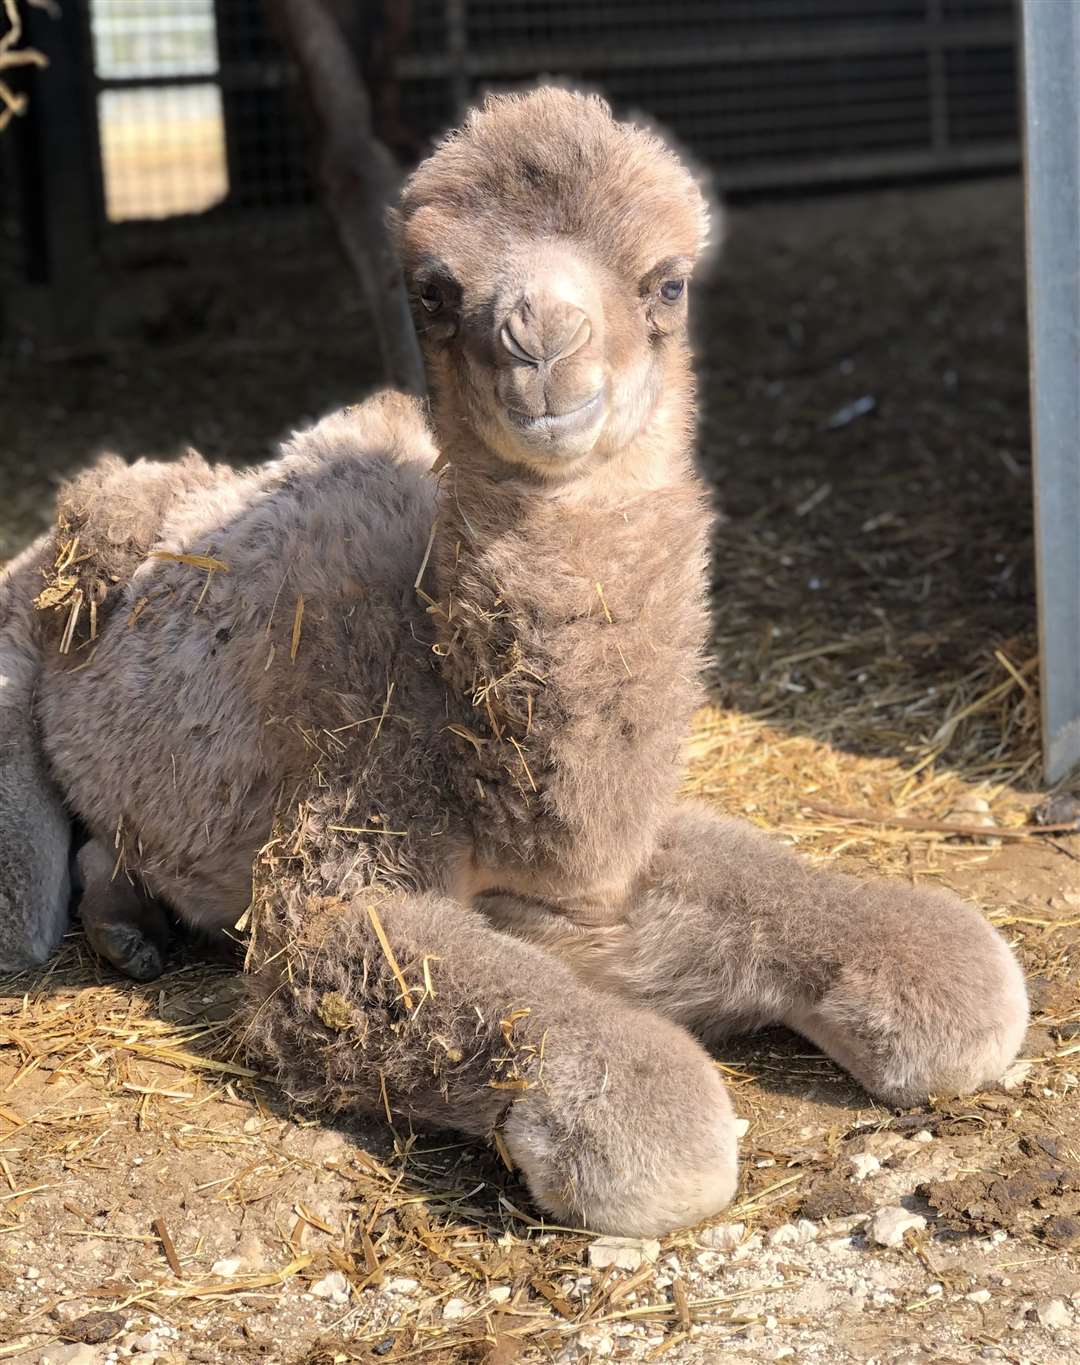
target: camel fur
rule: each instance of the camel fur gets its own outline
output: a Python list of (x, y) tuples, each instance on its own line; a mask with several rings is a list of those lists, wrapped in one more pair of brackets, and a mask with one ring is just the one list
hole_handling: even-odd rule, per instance
[(0, 786), (0, 848), (13, 872), (1, 927), (6, 959), (36, 960), (60, 919), (65, 892), (55, 868), (31, 912), (53, 928), (33, 938), (19, 897), (38, 856), (18, 821), (18, 800), (68, 804), (92, 835), (79, 857), (93, 939), (111, 961), (141, 976), (160, 969), (160, 905), (208, 932), (246, 932), (251, 1041), (293, 1096), (329, 1108), (441, 1124), (494, 1141), (521, 1170), (539, 1207), (561, 1221), (643, 1236), (697, 1221), (725, 1205), (736, 1186), (734, 1117), (705, 1045), (733, 1031), (782, 1022), (817, 1043), (885, 1103), (907, 1104), (992, 1083), (1017, 1053), (1028, 1021), (1023, 977), (1007, 945), (979, 914), (948, 893), (818, 872), (753, 827), (678, 800), (682, 738), (700, 698), (710, 510), (693, 462), (694, 385), (686, 332), (688, 280), (707, 240), (708, 208), (690, 173), (655, 133), (615, 121), (600, 99), (548, 89), (489, 100), (406, 184), (396, 227), (431, 390), (431, 408), (386, 392), (295, 435), (275, 462), (239, 475), (202, 464), (92, 468), (61, 494), (58, 532), (4, 582), (38, 580), (39, 613), (16, 600), (5, 629), (21, 650), (23, 684), (3, 724), (44, 749), (50, 772), (23, 763), (23, 795)]

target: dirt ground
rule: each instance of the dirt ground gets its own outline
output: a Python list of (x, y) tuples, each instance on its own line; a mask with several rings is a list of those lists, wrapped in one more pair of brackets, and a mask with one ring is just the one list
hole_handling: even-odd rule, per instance
[[(1038, 833), (1047, 793), (1039, 789), (1021, 201), (1018, 184), (1008, 180), (751, 206), (731, 212), (726, 256), (696, 304), (703, 396), (702, 457), (724, 512), (717, 536), (713, 697), (691, 739), (691, 788), (795, 842), (812, 858), (951, 885), (980, 904), (1020, 951), (1029, 978), (1034, 1019), (1022, 1060), (994, 1092), (901, 1113), (883, 1110), (805, 1043), (777, 1033), (734, 1042), (718, 1057), (746, 1130), (737, 1202), (715, 1224), (624, 1249), (625, 1269), (604, 1268), (605, 1247), (582, 1233), (540, 1226), (522, 1188), (493, 1155), (445, 1135), (335, 1126), (292, 1108), (247, 1065), (228, 1024), (236, 983), (228, 965), (179, 944), (167, 976), (145, 988), (119, 979), (92, 960), (76, 929), (48, 969), (0, 982), (0, 1360), (91, 1362), (579, 1361), (1064, 1362), (1080, 1359), (1080, 1004), (1075, 955), (1080, 919), (1080, 837)], [(265, 231), (212, 252), (154, 251), (111, 285), (94, 341), (60, 348), (26, 330), (4, 356), (0, 384), (0, 560), (44, 524), (55, 479), (105, 445), (133, 457), (196, 445), (213, 458), (260, 459), (287, 428), (364, 392), (372, 355), (355, 295), (319, 234)], [(1049, 814), (1072, 820), (1067, 787)], [(986, 835), (949, 835), (950, 822)]]

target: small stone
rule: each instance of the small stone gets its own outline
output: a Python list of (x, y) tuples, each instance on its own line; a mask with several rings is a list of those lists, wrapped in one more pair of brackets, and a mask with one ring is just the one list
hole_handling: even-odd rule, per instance
[(734, 1130), (737, 1138), (741, 1139), (745, 1137), (749, 1130), (750, 1124), (750, 1120), (743, 1118), (736, 1118), (734, 1121)]
[(416, 1293), (419, 1288), (419, 1281), (410, 1277), (397, 1277), (386, 1282), (384, 1289), (390, 1293), (408, 1296)]
[(89, 1345), (64, 1345), (58, 1344), (47, 1348), (40, 1355), (33, 1358), (41, 1365), (97, 1365), (104, 1359), (100, 1349)]
[(638, 1270), (645, 1262), (653, 1264), (659, 1259), (660, 1245), (658, 1240), (611, 1236), (597, 1239), (589, 1246), (589, 1265), (595, 1269), (603, 1269), (611, 1266), (630, 1271)]
[(771, 1247), (794, 1246), (806, 1245), (816, 1237), (818, 1229), (814, 1223), (805, 1219), (800, 1219), (797, 1223), (780, 1225), (769, 1232), (766, 1239), (767, 1245)]
[(788, 1346), (782, 1346), (774, 1352), (773, 1359), (777, 1361), (793, 1358), (796, 1354), (795, 1348)]
[(980, 1305), (984, 1304), (990, 1301), (992, 1295), (990, 1290), (985, 1288), (981, 1288), (964, 1295), (967, 1301)]
[(74, 1299), (58, 1301), (50, 1311), (50, 1316), (56, 1321), (62, 1324), (71, 1323), (81, 1318), (90, 1311), (90, 1304), (83, 1300)]
[(758, 1234), (753, 1234), (739, 1245), (732, 1253), (732, 1260), (741, 1261), (751, 1256), (762, 1248), (762, 1237)]
[(702, 1230), (697, 1239), (701, 1246), (718, 1251), (732, 1251), (739, 1245), (745, 1234), (745, 1224), (740, 1222), (732, 1222), (708, 1227)]
[(923, 1144), (930, 1143), (934, 1140), (933, 1135), (928, 1129), (922, 1129), (912, 1135), (911, 1141)]
[(870, 1221), (868, 1229), (871, 1239), (882, 1247), (896, 1247), (902, 1245), (905, 1233), (909, 1230), (923, 1230), (926, 1226), (926, 1218), (919, 1214), (913, 1213), (899, 1206), (888, 1206), (877, 1211)]
[(446, 1301), (442, 1310), (443, 1319), (447, 1321), (457, 1321), (468, 1317), (473, 1311), (471, 1305), (462, 1298), (455, 1297)]
[(489, 1286), (487, 1293), (490, 1300), (497, 1304), (505, 1303), (510, 1299), (512, 1291), (510, 1286), (502, 1285)]
[(1053, 1331), (1064, 1329), (1070, 1325), (1072, 1320), (1072, 1314), (1066, 1302), (1058, 1297), (1041, 1302), (1037, 1308), (1037, 1317), (1042, 1326)]
[(130, 1347), (134, 1353), (157, 1353), (161, 1348), (161, 1342), (158, 1336), (152, 1332), (147, 1332), (134, 1337), (130, 1342)]
[(339, 1271), (334, 1271), (310, 1286), (310, 1292), (317, 1297), (328, 1300), (336, 1304), (343, 1304), (348, 1302), (349, 1296), (349, 1284), (344, 1274)]
[(1009, 1067), (1001, 1078), (1000, 1083), (1001, 1088), (1007, 1091), (1013, 1091), (1022, 1086), (1032, 1069), (1033, 1063), (1029, 1061), (1021, 1060), (1015, 1062)]
[(263, 1125), (263, 1121), (261, 1117), (257, 1115), (253, 1115), (245, 1120), (242, 1126), (244, 1134), (254, 1134), (259, 1132)]
[(244, 1263), (240, 1257), (234, 1256), (216, 1261), (211, 1268), (211, 1274), (226, 1278), (233, 1278), (241, 1269)]
[(585, 1328), (577, 1334), (577, 1343), (580, 1348), (584, 1348), (588, 1359), (601, 1358), (611, 1356), (615, 1344), (611, 1333), (598, 1326)]
[(865, 1180), (881, 1170), (881, 1161), (871, 1153), (861, 1153), (852, 1157), (850, 1162), (853, 1173), (853, 1179), (857, 1181)]
[(27, 1267), (23, 1274), (24, 1279), (33, 1281), (41, 1278), (41, 1271), (36, 1267)]

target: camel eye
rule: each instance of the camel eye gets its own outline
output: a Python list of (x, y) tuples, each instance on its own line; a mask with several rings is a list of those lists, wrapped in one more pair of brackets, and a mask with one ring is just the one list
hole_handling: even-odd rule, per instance
[(419, 298), (422, 305), (427, 312), (431, 314), (437, 313), (443, 306), (444, 301), (442, 292), (438, 285), (432, 282), (428, 282), (419, 287)]
[(677, 303), (684, 293), (686, 283), (684, 278), (667, 279), (661, 284), (659, 292), (663, 300), (670, 304)]

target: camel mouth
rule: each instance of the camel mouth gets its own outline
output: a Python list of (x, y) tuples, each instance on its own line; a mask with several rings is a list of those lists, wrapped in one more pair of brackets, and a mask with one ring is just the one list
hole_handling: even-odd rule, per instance
[(503, 419), (518, 438), (554, 451), (564, 443), (576, 446), (582, 436), (590, 434), (594, 428), (598, 429), (605, 415), (604, 391), (601, 389), (580, 405), (564, 413), (549, 413), (533, 416), (508, 407), (502, 410)]

